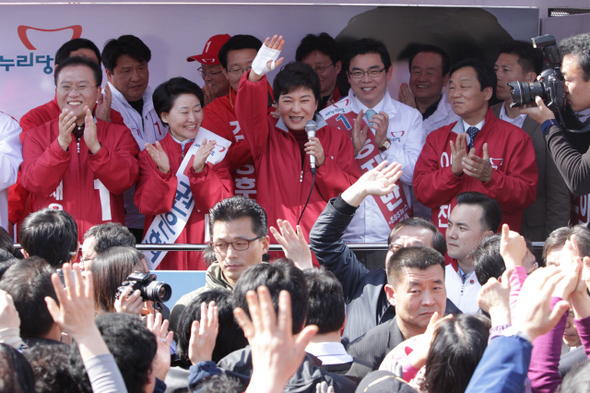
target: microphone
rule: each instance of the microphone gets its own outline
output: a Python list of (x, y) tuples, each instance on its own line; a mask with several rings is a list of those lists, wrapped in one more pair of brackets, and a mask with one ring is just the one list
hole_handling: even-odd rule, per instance
[[(317, 123), (313, 120), (308, 120), (310, 121), (307, 121), (305, 126), (305, 130), (309, 140), (313, 137), (315, 137), (318, 127)], [(315, 165), (316, 161), (316, 157), (312, 155), (310, 155), (310, 164), (312, 173), (315, 174), (316, 167)]]

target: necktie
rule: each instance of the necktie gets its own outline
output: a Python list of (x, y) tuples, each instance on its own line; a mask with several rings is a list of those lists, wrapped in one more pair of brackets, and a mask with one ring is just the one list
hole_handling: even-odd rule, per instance
[(474, 140), (479, 131), (480, 130), (476, 127), (470, 127), (467, 129), (467, 133), (470, 138), (468, 146), (469, 150), (473, 147), (474, 143)]
[(372, 116), (376, 114), (376, 111), (372, 110), (373, 109), (368, 109), (365, 114), (365, 116), (368, 124), (369, 123), (372, 117)]

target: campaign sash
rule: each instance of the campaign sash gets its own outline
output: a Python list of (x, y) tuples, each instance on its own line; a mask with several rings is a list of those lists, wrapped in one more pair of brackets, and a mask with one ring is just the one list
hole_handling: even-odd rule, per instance
[[(221, 162), (226, 155), (231, 142), (201, 127), (192, 146), (188, 150), (176, 173), (177, 181), (177, 187), (175, 199), (171, 211), (169, 212), (157, 215), (152, 222), (146, 233), (142, 243), (155, 244), (170, 244), (174, 243), (186, 225), (189, 218), (195, 206), (195, 202), (190, 187), (190, 182), (187, 175), (184, 172), (191, 158), (196, 152), (201, 145), (201, 141), (205, 138), (209, 141), (213, 139), (217, 142), (215, 147), (206, 161), (215, 164)], [(168, 251), (143, 251), (150, 270), (155, 270), (166, 255)]]
[[(410, 209), (401, 186), (397, 185), (391, 193), (383, 196), (373, 196), (390, 229), (403, 220), (410, 218)], [(378, 148), (374, 142), (374, 133), (373, 129), (369, 127), (370, 131), (367, 135), (367, 139), (364, 146), (358, 153), (355, 158), (361, 173), (362, 174), (376, 167), (379, 163), (383, 161)], [(329, 125), (343, 130), (348, 136), (352, 138), (352, 129), (358, 115), (351, 111), (345, 112), (344, 110), (339, 114), (333, 116), (326, 120)], [(361, 129), (366, 125), (364, 117)], [(348, 98), (340, 102), (347, 104)], [(335, 112), (340, 112), (340, 107)]]

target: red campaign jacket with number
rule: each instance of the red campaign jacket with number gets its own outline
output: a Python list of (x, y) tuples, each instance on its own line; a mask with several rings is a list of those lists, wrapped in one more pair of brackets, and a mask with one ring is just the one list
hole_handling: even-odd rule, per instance
[[(31, 110), (22, 116), (19, 123), (23, 131), (20, 136), (22, 142), (24, 143), (25, 132), (30, 129), (40, 126), (47, 122), (58, 118), (61, 112), (56, 97), (51, 101), (46, 103)], [(19, 177), (19, 181), (9, 188), (9, 216), (10, 222), (15, 223), (23, 219), (30, 212), (25, 212), (25, 207), (29, 193), (21, 184)], [(117, 111), (112, 110), (110, 115), (112, 124), (117, 124), (125, 126), (122, 116)]]
[(481, 157), (484, 143), (488, 143), (488, 151), (493, 168), (492, 179), (485, 184), (467, 175), (455, 176), (451, 168), (451, 158), (450, 141), (455, 142), (458, 134), (452, 130), (458, 122), (439, 128), (427, 136), (425, 144), (415, 166), (413, 183), (416, 199), (432, 210), (432, 221), (444, 235), (448, 222), (448, 215), (456, 201), (456, 196), (460, 193), (468, 191), (480, 192), (498, 201), (502, 207), (502, 223), (508, 223), (511, 230), (520, 231), (523, 210), (535, 200), (538, 177), (534, 147), (530, 136), (520, 128), (496, 118), (490, 108), (486, 115), (484, 125), (475, 138), (476, 155)]
[[(140, 212), (146, 216), (144, 229), (146, 233), (155, 216), (171, 211), (175, 199), (177, 187), (177, 180), (176, 173), (183, 159), (181, 144), (176, 142), (169, 133), (160, 143), (169, 158), (170, 170), (166, 175), (158, 170), (146, 149), (139, 154), (140, 176), (136, 188), (134, 201)], [(195, 206), (184, 229), (177, 239), (175, 243), (201, 244), (205, 242), (206, 215), (217, 202), (233, 195), (232, 181), (229, 173), (227, 159), (216, 165), (207, 163), (202, 172), (196, 173), (192, 170), (193, 160), (191, 158), (184, 173), (189, 177), (191, 191), (195, 202)], [(158, 267), (159, 270), (206, 270), (207, 266), (200, 252), (179, 252), (169, 251)], [(185, 146), (185, 152), (193, 145), (188, 142)]]
[[(236, 113), (253, 157), (258, 176), (257, 185), (258, 192), (257, 201), (266, 211), (269, 225), (276, 226), (276, 219), (285, 219), (295, 226), (307, 199), (312, 185), (312, 178), (309, 160), (309, 155), (305, 155), (305, 161), (302, 166), (300, 148), (293, 134), (277, 127), (278, 120), (267, 114), (266, 105), (266, 77), (255, 83), (249, 82), (247, 73), (241, 78), (236, 105)], [(326, 125), (318, 129), (316, 135), (323, 147), (325, 156), (325, 163), (317, 169), (314, 189), (310, 200), (300, 224), (306, 239), (309, 241), (309, 232), (328, 201), (352, 185), (359, 177), (358, 167), (355, 161), (352, 143), (349, 137), (341, 130)]]
[[(78, 226), (78, 238), (82, 243), (84, 233), (92, 226), (107, 222), (118, 222), (124, 225), (125, 217), (122, 193), (134, 184), (138, 178), (139, 167), (136, 159), (139, 149), (129, 130), (125, 127), (97, 119), (97, 136), (102, 148), (95, 154), (90, 153), (82, 136), (79, 142), (79, 154), (77, 150), (76, 137), (72, 138), (68, 151), (64, 151), (59, 145), (57, 138), (59, 134), (59, 120), (57, 119), (27, 131), (23, 148), (22, 185), (35, 196), (33, 212), (46, 207), (61, 208), (71, 214)], [(63, 188), (59, 187), (63, 180)]]

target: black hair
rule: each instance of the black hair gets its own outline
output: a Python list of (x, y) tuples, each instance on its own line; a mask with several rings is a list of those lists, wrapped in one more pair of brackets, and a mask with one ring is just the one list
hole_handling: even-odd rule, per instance
[(36, 393), (35, 388), (35, 380), (32, 368), (24, 356), (18, 351), (8, 344), (0, 343), (0, 389), (5, 392), (20, 393)]
[(228, 222), (240, 219), (246, 217), (250, 217), (252, 224), (252, 232), (258, 236), (262, 237), (267, 235), (268, 231), (268, 224), (266, 212), (258, 203), (252, 199), (239, 196), (234, 196), (223, 200), (214, 205), (210, 212), (210, 223), (209, 227), (211, 239), (213, 236), (213, 228), (216, 221)]
[(73, 57), (69, 57), (60, 62), (55, 69), (54, 74), (54, 80), (56, 87), (57, 85), (58, 77), (62, 70), (67, 67), (80, 66), (85, 66), (89, 67), (92, 71), (97, 85), (93, 87), (99, 87), (102, 82), (102, 70), (99, 64), (92, 61), (86, 58), (78, 56)]
[(31, 256), (38, 256), (44, 259), (52, 266), (59, 268), (63, 263), (70, 262), (72, 255), (76, 255), (78, 251), (78, 239), (77, 226), (72, 216), (65, 211), (46, 208), (30, 214), (26, 217), (19, 231), (19, 236), (22, 248)]
[(195, 384), (190, 386), (194, 392), (205, 393), (217, 393), (221, 392), (228, 393), (240, 393), (245, 391), (248, 385), (236, 377), (231, 377), (224, 372), (220, 372), (219, 374), (214, 374), (200, 379)]
[[(156, 355), (157, 346), (156, 337), (147, 328), (140, 318), (134, 315), (123, 313), (105, 313), (97, 317), (95, 321), (104, 341), (115, 360), (127, 387), (128, 393), (143, 393), (145, 387), (149, 381), (153, 360)], [(70, 351), (70, 362), (72, 366), (72, 371), (79, 382), (79, 388), (81, 392), (91, 393), (92, 391), (77, 344), (73, 342)]]
[(466, 389), (473, 374), (487, 346), (489, 335), (490, 323), (482, 318), (466, 314), (459, 314), (441, 324), (435, 333), (426, 361), (424, 379), (421, 387), (423, 391), (430, 393), (463, 393)]
[(333, 64), (334, 64), (341, 60), (342, 55), (340, 46), (330, 35), (325, 32), (323, 32), (318, 35), (308, 34), (303, 38), (297, 48), (295, 57), (296, 61), (301, 62), (314, 51), (318, 51), (328, 56)]
[(498, 231), (502, 218), (502, 208), (499, 202), (492, 198), (484, 194), (477, 192), (466, 192), (458, 194), (456, 204), (475, 205), (482, 207), (481, 225), (483, 230), (490, 230), (494, 233)]
[(228, 65), (227, 63), (228, 61), (227, 57), (229, 52), (235, 50), (249, 49), (253, 49), (257, 52), (262, 46), (262, 42), (257, 38), (251, 35), (245, 35), (241, 34), (232, 36), (220, 49), (218, 53), (218, 58), (223, 68), (227, 69)]
[(92, 273), (94, 282), (94, 290), (95, 306), (98, 311), (103, 312), (115, 312), (114, 306), (117, 290), (131, 273), (135, 271), (145, 255), (133, 247), (121, 246), (114, 246), (100, 253), (98, 253), (90, 269)]
[(201, 88), (195, 83), (183, 77), (175, 77), (159, 85), (153, 93), (152, 97), (155, 110), (161, 121), (163, 113), (169, 113), (173, 106), (176, 99), (183, 94), (192, 94), (197, 97), (202, 108), (204, 103), (204, 94)]
[(111, 222), (107, 223), (92, 226), (84, 235), (84, 240), (90, 237), (94, 237), (95, 241), (94, 250), (98, 253), (102, 252), (112, 247), (119, 246), (125, 246), (134, 247), (136, 244), (136, 239), (126, 226), (125, 227), (119, 223)]
[(337, 332), (343, 327), (345, 320), (345, 302), (342, 285), (333, 273), (329, 271), (316, 269), (305, 269), (304, 273), (309, 294), (309, 307), (306, 320), (304, 325), (316, 325), (319, 329), (318, 334), (323, 334)]
[(380, 55), (381, 60), (385, 68), (386, 73), (388, 71), (392, 64), (389, 52), (383, 42), (370, 38), (363, 38), (350, 45), (346, 54), (344, 68), (349, 71), (351, 61), (355, 57), (359, 55), (372, 54), (376, 54)]
[(501, 234), (496, 234), (485, 238), (484, 238), (475, 251), (473, 259), (474, 263), (474, 268), (476, 276), (480, 284), (483, 285), (487, 283), (489, 279), (493, 277), (497, 279), (503, 274), (506, 269), (505, 263), (500, 253)]
[(455, 64), (451, 67), (450, 74), (452, 76), (454, 72), (458, 70), (463, 68), (470, 67), (474, 69), (477, 75), (478, 81), (480, 84), (480, 89), (482, 92), (485, 88), (489, 87), (493, 88), (492, 97), (494, 97), (496, 93), (497, 81), (497, 77), (495, 71), (493, 67), (487, 63), (481, 60), (473, 58), (469, 58), (461, 61)]
[(70, 57), (71, 53), (80, 49), (87, 49), (92, 50), (95, 54), (99, 65), (101, 61), (101, 56), (100, 51), (96, 45), (90, 40), (83, 38), (75, 38), (63, 44), (57, 51), (55, 55), (54, 64), (60, 64), (66, 59)]
[(575, 225), (575, 226), (559, 228), (550, 233), (550, 234), (545, 241), (542, 256), (543, 262), (546, 264), (547, 257), (550, 252), (555, 249), (560, 249), (564, 247), (567, 240), (571, 238), (572, 234), (576, 236), (577, 241), (580, 252), (583, 256), (590, 256), (590, 231), (587, 227), (580, 225)]
[(290, 62), (282, 68), (282, 69), (276, 76), (273, 82), (273, 94), (277, 103), (281, 95), (288, 94), (301, 88), (310, 89), (313, 93), (316, 103), (321, 102), (321, 87), (318, 75), (317, 74), (310, 65), (302, 62)]
[(201, 315), (201, 303), (215, 301), (218, 311), (219, 329), (214, 350), (212, 356), (212, 360), (216, 363), (227, 355), (236, 350), (243, 348), (249, 344), (243, 332), (235, 320), (233, 313), (233, 301), (232, 292), (226, 289), (216, 288), (198, 294), (184, 309), (178, 321), (176, 331), (177, 353), (181, 361), (190, 367), (190, 363), (188, 355), (191, 332), (191, 328), (193, 321), (200, 321)]
[(388, 237), (388, 245), (390, 245), (394, 238), (397, 233), (401, 228), (409, 226), (409, 227), (422, 228), (429, 230), (433, 233), (433, 244), (432, 248), (439, 252), (443, 256), (447, 253), (447, 248), (446, 241), (444, 237), (438, 230), (435, 225), (431, 222), (422, 218), (414, 217), (402, 221), (395, 225), (391, 231)]
[(13, 239), (4, 228), (0, 226), (0, 249), (6, 251), (10, 254), (14, 255), (15, 247), (14, 249)]
[(33, 346), (23, 350), (23, 354), (27, 359), (33, 370), (35, 378), (35, 391), (38, 393), (52, 393), (56, 392), (65, 393), (78, 393), (76, 380), (71, 372), (69, 362), (70, 347), (64, 344), (45, 341), (37, 341)]
[(118, 38), (107, 41), (103, 49), (102, 56), (102, 62), (105, 68), (112, 73), (118, 62), (118, 60), (121, 56), (126, 55), (134, 59), (140, 63), (144, 62), (148, 63), (151, 59), (151, 51), (142, 40), (135, 36), (131, 35), (123, 35)]
[(420, 270), (425, 270), (432, 266), (440, 266), (444, 276), (445, 266), (445, 261), (443, 255), (431, 248), (422, 246), (413, 246), (400, 249), (393, 254), (387, 262), (386, 272), (387, 272), (388, 283), (393, 286), (396, 287), (404, 273), (404, 269), (412, 268), (416, 268)]
[(517, 40), (510, 40), (501, 44), (499, 48), (499, 54), (510, 54), (515, 55), (519, 58), (517, 61), (521, 68), (523, 73), (534, 72), (538, 75), (542, 71), (544, 63), (544, 56), (542, 50), (533, 47), (531, 43)]
[(562, 57), (568, 55), (576, 58), (584, 72), (584, 81), (587, 82), (590, 78), (590, 33), (585, 33), (583, 34), (575, 35), (562, 40), (559, 44), (559, 50)]
[(8, 268), (19, 261), (18, 259), (11, 254), (6, 251), (2, 249), (0, 249), (0, 280)]
[(250, 315), (246, 298), (246, 293), (251, 290), (256, 291), (259, 286), (266, 286), (269, 290), (274, 303), (275, 312), (278, 312), (278, 305), (279, 293), (283, 290), (289, 291), (291, 297), (293, 334), (299, 333), (303, 328), (307, 314), (309, 301), (308, 292), (305, 279), (303, 272), (292, 264), (292, 261), (286, 258), (281, 258), (271, 264), (261, 264), (250, 266), (241, 276), (237, 281), (233, 291), (234, 299), (234, 305), (243, 309), (249, 317)]
[(15, 307), (19, 315), (20, 321), (20, 331), (21, 337), (35, 337), (42, 338), (51, 330), (54, 325), (54, 321), (47, 308), (45, 301), (45, 297), (52, 297), (57, 303), (57, 297), (51, 279), (51, 275), (56, 271), (46, 261), (38, 257), (30, 257), (16, 263), (7, 270), (0, 281), (0, 288), (12, 296)]
[(574, 365), (570, 371), (566, 374), (560, 386), (556, 391), (556, 393), (566, 392), (569, 393), (588, 393), (590, 384), (590, 360), (587, 359)]
[(412, 70), (412, 64), (413, 60), (418, 54), (423, 53), (433, 53), (437, 54), (441, 57), (442, 71), (442, 76), (446, 75), (450, 70), (451, 66), (451, 62), (449, 54), (443, 49), (435, 45), (427, 44), (416, 44), (409, 48), (410, 52), (409, 57), (409, 67), (410, 73)]

